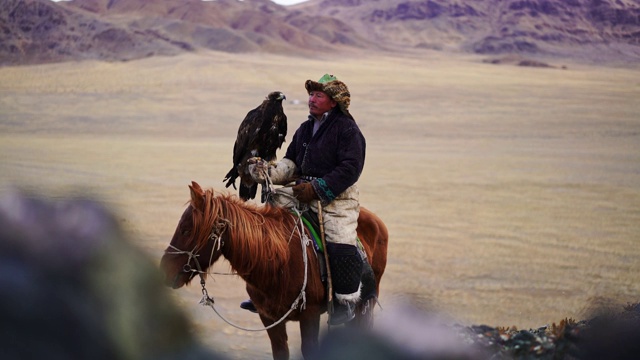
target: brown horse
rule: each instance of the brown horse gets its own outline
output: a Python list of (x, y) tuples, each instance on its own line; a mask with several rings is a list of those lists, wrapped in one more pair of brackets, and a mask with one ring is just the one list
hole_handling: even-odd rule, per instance
[[(261, 206), (244, 202), (234, 195), (216, 194), (210, 189), (204, 191), (195, 181), (190, 186), (191, 200), (179, 221), (169, 247), (165, 251), (161, 261), (167, 285), (177, 289), (189, 283), (196, 274), (192, 269), (197, 269), (201, 274), (222, 256), (228, 260), (232, 268), (246, 283), (246, 290), (258, 310), (261, 321), (267, 327), (279, 321), (285, 314), (290, 313), (285, 320), (267, 330), (270, 340), (274, 359), (289, 359), (289, 352), (286, 328), (286, 321), (300, 321), (302, 355), (308, 358), (318, 346), (320, 315), (327, 310), (327, 296), (325, 287), (321, 281), (320, 268), (312, 245), (304, 245), (308, 261), (306, 267), (303, 258), (303, 248), (297, 226), (298, 218), (286, 209), (267, 205)], [(376, 293), (379, 293), (379, 283), (385, 269), (387, 257), (388, 232), (383, 222), (375, 214), (361, 207), (357, 230), (376, 278)], [(371, 325), (374, 302), (374, 298), (366, 304), (360, 304), (355, 323)], [(307, 271), (305, 297), (305, 304), (292, 311), (292, 304), (298, 299), (305, 281), (305, 267)], [(369, 311), (363, 311), (367, 305)]]

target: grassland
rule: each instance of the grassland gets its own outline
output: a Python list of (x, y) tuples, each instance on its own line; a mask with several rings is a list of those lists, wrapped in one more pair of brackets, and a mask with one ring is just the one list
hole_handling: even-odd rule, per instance
[[(190, 180), (223, 191), (222, 178), (230, 167), (235, 132), (244, 115), (274, 89), (285, 92), (291, 132), (306, 116), (304, 81), (331, 72), (347, 83), (352, 93), (352, 111), (367, 139), (367, 162), (360, 183), (363, 205), (380, 215), (390, 229), (389, 260), (379, 299), (384, 307), (408, 298), (423, 308), (446, 314), (463, 323), (526, 327), (536, 327), (568, 317), (584, 318), (593, 306), (615, 306), (640, 300), (640, 68), (621, 68), (550, 62), (567, 69), (482, 64), (481, 58), (438, 54), (402, 58), (367, 55), (337, 60), (292, 58), (267, 55), (233, 55), (210, 52), (121, 63), (86, 62), (0, 68), (0, 192), (18, 187), (53, 197), (90, 195), (99, 198), (117, 214), (135, 242), (156, 260), (162, 255), (187, 200)], [(201, 293), (197, 286), (175, 292), (177, 302), (191, 314), (202, 337), (209, 345), (233, 357), (270, 358), (266, 333), (245, 333), (224, 324), (211, 310), (196, 305)], [(245, 297), (242, 281), (230, 276), (214, 276), (209, 289), (229, 318), (244, 326), (260, 327), (257, 317), (239, 309), (236, 304)], [(296, 325), (290, 326), (293, 355), (297, 350)], [(216, 266), (218, 271), (228, 271), (226, 262)]]

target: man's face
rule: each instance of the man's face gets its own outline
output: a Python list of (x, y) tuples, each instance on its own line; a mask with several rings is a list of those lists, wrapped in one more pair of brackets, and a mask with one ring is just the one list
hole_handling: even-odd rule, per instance
[(316, 117), (319, 117), (326, 112), (330, 110), (338, 104), (335, 101), (325, 93), (320, 91), (310, 91), (309, 96), (308, 105), (310, 114)]

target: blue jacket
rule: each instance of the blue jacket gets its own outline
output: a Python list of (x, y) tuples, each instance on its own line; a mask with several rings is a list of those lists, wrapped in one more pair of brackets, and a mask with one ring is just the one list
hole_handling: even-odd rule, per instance
[(364, 167), (366, 144), (365, 139), (355, 121), (342, 113), (339, 109), (334, 108), (323, 122), (317, 132), (313, 134), (313, 120), (310, 119), (302, 123), (295, 133), (287, 149), (285, 157), (296, 164), (298, 176), (306, 176), (316, 178), (311, 182), (322, 203), (326, 205), (336, 198), (345, 190), (356, 183), (360, 176)]

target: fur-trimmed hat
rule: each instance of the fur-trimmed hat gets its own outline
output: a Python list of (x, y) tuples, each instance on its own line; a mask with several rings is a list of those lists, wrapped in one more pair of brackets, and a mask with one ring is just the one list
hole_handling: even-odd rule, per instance
[(330, 96), (333, 100), (337, 102), (340, 109), (344, 114), (352, 118), (353, 118), (349, 112), (350, 98), (350, 93), (346, 84), (339, 80), (334, 75), (326, 74), (316, 82), (308, 79), (305, 83), (306, 92), (317, 91), (321, 91)]

